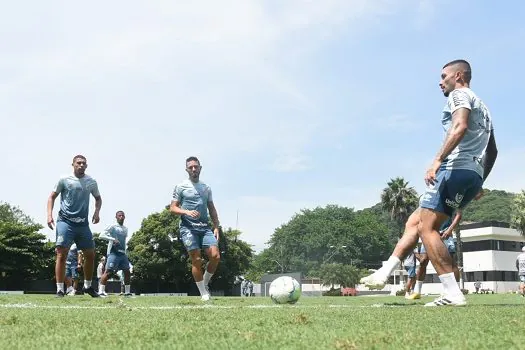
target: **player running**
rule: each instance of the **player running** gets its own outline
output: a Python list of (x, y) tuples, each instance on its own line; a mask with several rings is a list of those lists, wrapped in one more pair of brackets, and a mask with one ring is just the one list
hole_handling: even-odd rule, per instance
[[(169, 211), (181, 216), (180, 225), (180, 237), (190, 256), (192, 265), (192, 273), (196, 284), (201, 295), (201, 299), (206, 302), (210, 300), (210, 295), (208, 289), (209, 282), (215, 272), (220, 260), (220, 253), (218, 248), (219, 232), (219, 221), (216, 209), (213, 202), (211, 188), (199, 179), (202, 168), (199, 161), (196, 157), (189, 157), (186, 161), (186, 168), (189, 178), (176, 186), (173, 193), (173, 197)], [(209, 261), (205, 268), (204, 276), (202, 270), (201, 249), (204, 249)], [(208, 220), (208, 210), (213, 226), (213, 233), (210, 228)]]
[(123, 270), (124, 280), (124, 296), (131, 296), (130, 287), (130, 264), (127, 255), (127, 246), (126, 241), (128, 233), (128, 228), (124, 226), (125, 214), (123, 211), (116, 211), (116, 219), (117, 223), (109, 226), (105, 231), (101, 233), (99, 237), (108, 241), (106, 269), (100, 281), (99, 288), (99, 294), (104, 297), (108, 296), (105, 289), (110, 273), (115, 273), (120, 270)]

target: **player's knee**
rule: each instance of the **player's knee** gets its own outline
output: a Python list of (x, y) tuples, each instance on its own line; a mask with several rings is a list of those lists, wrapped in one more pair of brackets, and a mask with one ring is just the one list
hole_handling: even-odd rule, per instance
[(426, 257), (421, 257), (420, 262), (420, 266), (423, 267), (427, 267), (428, 263), (429, 263), (429, 259), (428, 256), (424, 256)]
[(209, 259), (215, 262), (221, 261), (220, 260), (220, 253), (218, 249), (212, 251), (209, 257)]

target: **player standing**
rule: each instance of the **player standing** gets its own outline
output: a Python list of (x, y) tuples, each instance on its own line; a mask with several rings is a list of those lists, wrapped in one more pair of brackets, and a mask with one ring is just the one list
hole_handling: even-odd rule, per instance
[(398, 243), (392, 255), (385, 265), (371, 275), (363, 278), (361, 282), (370, 287), (383, 287), (392, 272), (406, 255), (416, 246), (419, 236), (425, 246), (428, 255), (439, 277), (444, 289), (443, 295), (425, 306), (466, 306), (466, 301), (454, 277), (452, 259), (439, 235), (439, 229), (455, 210), (464, 208), (482, 189), (482, 185), (491, 171), (497, 156), (497, 149), (489, 110), (470, 88), (471, 74), (470, 64), (464, 60), (456, 60), (446, 64), (443, 68), (439, 85), (447, 100), (442, 116), (442, 123), (446, 136), (442, 146), (425, 176), (426, 191), (421, 200), (420, 205), (407, 221), (405, 233)]
[[(220, 253), (218, 248), (219, 232), (219, 222), (217, 212), (213, 202), (211, 188), (199, 179), (202, 168), (199, 161), (196, 157), (190, 157), (186, 159), (186, 168), (189, 178), (176, 186), (173, 193), (173, 198), (170, 207), (170, 211), (177, 215), (181, 215), (179, 230), (180, 228), (180, 237), (190, 256), (192, 265), (192, 274), (201, 295), (202, 301), (210, 301), (210, 296), (208, 286), (210, 280), (215, 272), (220, 260)], [(202, 269), (201, 249), (204, 249), (209, 261), (206, 267), (203, 276)], [(208, 211), (213, 224), (213, 233), (210, 228), (208, 220)]]
[(60, 208), (56, 225), (56, 260), (55, 271), (57, 286), (57, 297), (64, 297), (64, 286), (66, 259), (69, 249), (73, 242), (76, 243), (78, 249), (84, 252), (84, 281), (83, 292), (93, 297), (99, 296), (92, 287), (95, 253), (95, 245), (88, 221), (90, 194), (95, 198), (95, 209), (92, 219), (93, 224), (98, 224), (102, 201), (96, 181), (85, 173), (87, 166), (87, 160), (83, 155), (78, 155), (73, 158), (73, 174), (61, 177), (48, 198), (47, 209), (47, 224), (50, 229), (54, 229), (53, 209), (56, 198), (60, 193)]

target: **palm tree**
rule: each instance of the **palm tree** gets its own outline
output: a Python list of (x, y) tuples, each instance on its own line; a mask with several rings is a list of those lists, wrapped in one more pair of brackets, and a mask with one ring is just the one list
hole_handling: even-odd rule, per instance
[(413, 187), (408, 187), (408, 182), (401, 177), (397, 177), (391, 180), (387, 183), (387, 187), (382, 191), (381, 198), (381, 202), (383, 209), (389, 213), (391, 219), (398, 223), (402, 227), (403, 227), (408, 218), (418, 205), (418, 195), (416, 191)]
[(513, 203), (511, 215), (511, 226), (517, 229), (521, 234), (525, 236), (525, 190), (523, 190), (515, 196)]

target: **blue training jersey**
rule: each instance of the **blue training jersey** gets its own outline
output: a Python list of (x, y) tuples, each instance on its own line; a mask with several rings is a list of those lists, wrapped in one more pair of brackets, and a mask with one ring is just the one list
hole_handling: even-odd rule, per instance
[(483, 162), (491, 131), (493, 130), (492, 119), (488, 109), (481, 99), (478, 98), (470, 88), (462, 88), (454, 90), (450, 93), (442, 115), (442, 123), (446, 136), (452, 124), (452, 116), (455, 111), (461, 108), (465, 108), (470, 111), (467, 129), (463, 137), (458, 145), (443, 162), (444, 168), (448, 170), (460, 169), (473, 170), (483, 177)]
[(60, 178), (53, 190), (55, 193), (60, 194), (60, 209), (58, 215), (58, 220), (67, 222), (68, 224), (80, 226), (89, 226), (89, 221), (88, 217), (89, 211), (90, 194), (96, 197), (100, 196), (97, 183), (94, 179), (87, 175), (79, 178), (73, 175), (69, 175)]
[(200, 217), (196, 219), (186, 215), (182, 215), (181, 218), (180, 225), (189, 228), (197, 229), (202, 228), (209, 228), (208, 217), (208, 203), (213, 201), (211, 188), (202, 182), (194, 183), (189, 180), (186, 180), (176, 186), (173, 192), (173, 201), (178, 201), (182, 209), (189, 210), (196, 210), (200, 213)]

